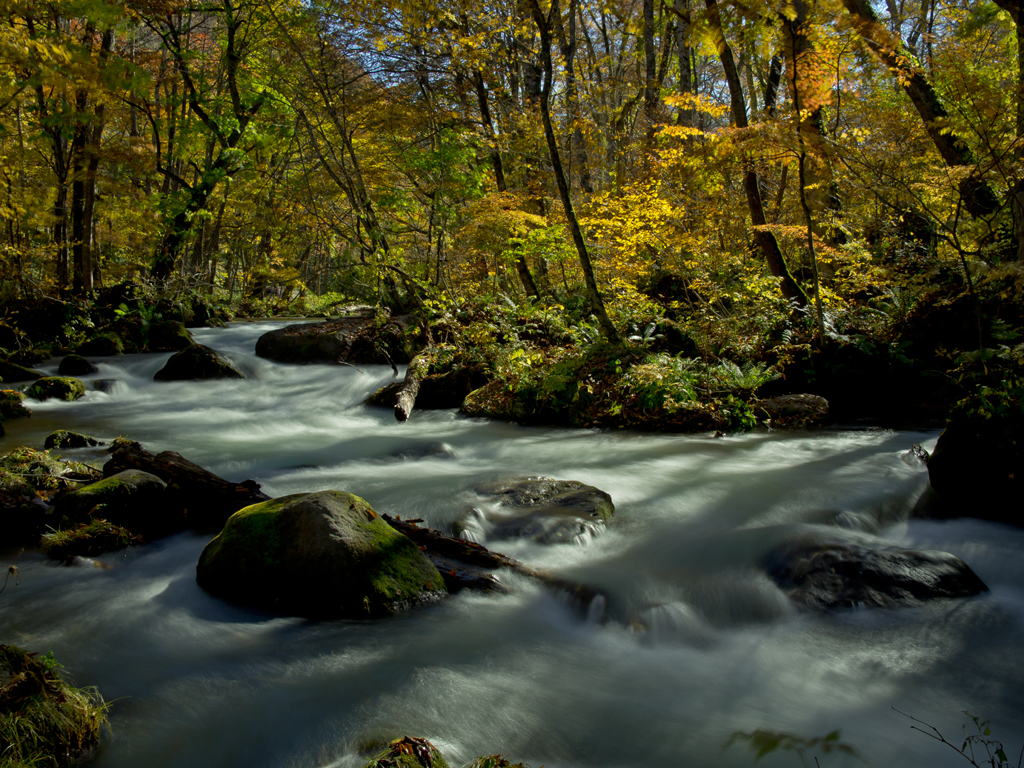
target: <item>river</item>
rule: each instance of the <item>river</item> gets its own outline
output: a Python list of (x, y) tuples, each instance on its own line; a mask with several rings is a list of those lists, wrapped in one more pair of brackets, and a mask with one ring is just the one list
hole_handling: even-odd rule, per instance
[[(194, 566), (209, 537), (188, 533), (98, 559), (110, 568), (67, 568), (28, 551), (17, 556), (20, 581), (0, 594), (0, 641), (54, 653), (77, 685), (96, 686), (110, 703), (111, 731), (95, 761), (102, 768), (363, 766), (368, 746), (404, 734), (427, 737), (456, 765), (493, 752), (548, 768), (635, 766), (750, 766), (753, 753), (744, 743), (724, 748), (733, 732), (763, 729), (812, 738), (835, 730), (872, 765), (909, 767), (964, 764), (949, 748), (915, 731), (903, 711), (937, 727), (959, 747), (965, 710), (992, 721), (992, 737), (1002, 739), (1014, 761), (1024, 739), (1024, 531), (974, 519), (939, 522), (906, 519), (927, 473), (900, 458), (916, 442), (931, 450), (939, 433), (859, 429), (714, 437), (539, 428), (462, 417), (454, 411), (418, 412), (405, 424), (361, 401), (393, 376), (390, 367), (284, 366), (254, 357), (255, 339), (278, 323), (257, 323), (194, 331), (196, 339), (229, 355), (252, 377), (244, 381), (153, 383), (168, 354), (108, 357), (93, 379), (116, 379), (109, 393), (91, 390), (77, 403), (33, 403), (33, 419), (10, 422), (0, 448), (40, 444), (48, 432), (65, 427), (106, 439), (126, 435), (153, 451), (171, 449), (233, 481), (253, 477), (271, 495), (340, 488), (364, 497), (377, 510), (445, 528), (478, 502), (472, 489), (479, 481), (507, 474), (541, 474), (590, 483), (612, 494), (617, 510), (605, 533), (584, 544), (500, 543), (494, 549), (606, 591), (608, 604), (587, 614), (535, 583), (504, 575), (513, 592), (498, 596), (465, 593), (392, 619), (317, 622), (269, 615), (223, 603), (196, 587)], [(962, 557), (991, 588), (981, 596), (908, 608), (848, 610), (817, 614), (795, 609), (757, 565), (778, 541), (825, 527), (855, 541), (948, 551)], [(798, 766), (799, 755), (778, 751), (758, 765)], [(822, 755), (821, 767), (865, 764), (845, 754)], [(102, 462), (101, 450), (73, 452)]]

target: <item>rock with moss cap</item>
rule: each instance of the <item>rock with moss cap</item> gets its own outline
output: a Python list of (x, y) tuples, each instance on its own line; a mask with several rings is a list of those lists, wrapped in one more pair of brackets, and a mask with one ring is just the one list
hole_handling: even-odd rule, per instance
[(9, 360), (0, 360), (0, 381), (12, 383), (14, 382), (33, 381), (37, 380), (43, 377), (42, 373)]
[(195, 341), (181, 320), (162, 319), (153, 321), (149, 328), (147, 348), (152, 352), (173, 351), (180, 351), (192, 345)]
[(386, 524), (363, 499), (340, 490), (292, 495), (243, 508), (229, 518), (222, 532), (205, 548), (197, 567), (197, 582), (210, 593), (232, 601), (280, 613), (323, 618), (346, 616), (371, 616), (392, 613), (435, 598), (445, 593), (444, 583), (435, 566), (412, 541)]
[(25, 394), (15, 390), (0, 390), (0, 420), (8, 419), (27, 418), (32, 415), (28, 408), (24, 406)]
[(55, 508), (56, 519), (66, 526), (88, 522), (95, 518), (102, 518), (142, 536), (149, 540), (183, 530), (187, 527), (184, 510), (173, 503), (166, 483), (155, 475), (136, 469), (130, 469), (110, 476), (60, 497)]
[(26, 394), (31, 398), (42, 401), (54, 398), (70, 402), (81, 398), (85, 393), (86, 389), (84, 383), (73, 377), (45, 377), (38, 380), (28, 389)]
[(103, 356), (113, 356), (123, 354), (125, 350), (125, 346), (123, 340), (115, 333), (109, 330), (97, 333), (77, 348), (78, 355)]
[(57, 430), (46, 437), (44, 441), (44, 448), (48, 450), (51, 449), (70, 449), (101, 446), (105, 445), (104, 441), (76, 432), (64, 430)]
[(167, 364), (154, 375), (154, 379), (160, 381), (199, 380), (229, 378), (243, 379), (247, 376), (232, 363), (211, 348), (198, 344), (193, 344), (168, 358)]

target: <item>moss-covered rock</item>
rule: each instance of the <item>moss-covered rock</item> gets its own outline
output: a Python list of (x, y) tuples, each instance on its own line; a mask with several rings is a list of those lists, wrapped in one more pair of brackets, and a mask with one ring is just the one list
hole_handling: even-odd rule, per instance
[(426, 739), (414, 737), (402, 737), (391, 742), (386, 749), (369, 762), (364, 768), (448, 768), (448, 763), (434, 746)]
[(105, 444), (104, 441), (79, 433), (65, 430), (58, 430), (47, 436), (44, 441), (44, 449), (71, 449), (100, 446)]
[(50, 654), (40, 656), (11, 645), (0, 645), (0, 759), (4, 766), (33, 766), (37, 768), (61, 768), (83, 762), (98, 747), (101, 731), (107, 722), (106, 706), (98, 692), (93, 689), (77, 689), (68, 685), (56, 672), (60, 666)]
[(43, 374), (37, 371), (9, 360), (0, 360), (0, 380), (9, 383), (28, 381), (34, 381), (43, 377)]
[(363, 499), (339, 490), (288, 496), (243, 508), (229, 518), (223, 530), (204, 550), (197, 568), (197, 582), (208, 592), (226, 599), (281, 613), (318, 617), (379, 615), (398, 611), (442, 594), (446, 588), (436, 568), (414, 543), (383, 521)]
[(31, 412), (23, 403), (26, 397), (24, 393), (14, 390), (0, 390), (0, 419), (4, 419), (11, 420), (19, 418), (27, 418), (31, 416)]
[(77, 348), (78, 355), (99, 356), (113, 356), (123, 354), (125, 350), (125, 346), (123, 341), (117, 334), (112, 331), (102, 331), (92, 336), (84, 343)]
[(184, 324), (179, 320), (162, 319), (152, 321), (149, 330), (147, 346), (150, 352), (180, 351), (194, 344), (194, 340)]
[(407, 363), (423, 345), (423, 340), (417, 337), (412, 319), (404, 316), (385, 320), (363, 315), (358, 315), (314, 323), (298, 324), (268, 332), (258, 339), (255, 351), (258, 356), (281, 362), (306, 364), (347, 362), (357, 364)]
[(61, 496), (56, 505), (56, 516), (63, 525), (83, 524), (93, 518), (102, 518), (151, 540), (186, 528), (185, 511), (172, 504), (167, 484), (156, 476), (138, 469), (128, 469)]
[(166, 364), (153, 376), (156, 381), (199, 380), (228, 378), (241, 379), (246, 378), (245, 374), (232, 363), (214, 350), (204, 345), (192, 344), (169, 358)]
[(97, 372), (98, 368), (81, 355), (75, 354), (69, 354), (62, 359), (58, 368), (58, 374), (62, 376), (78, 376), (89, 375)]
[(140, 539), (127, 529), (103, 519), (97, 519), (75, 527), (51, 531), (43, 535), (40, 542), (40, 548), (50, 559), (65, 560), (74, 557), (91, 557), (125, 548), (134, 543), (140, 543)]
[(86, 389), (84, 383), (73, 377), (59, 377), (45, 377), (38, 380), (28, 389), (26, 394), (31, 398), (42, 401), (53, 398), (69, 401), (77, 400), (85, 394)]

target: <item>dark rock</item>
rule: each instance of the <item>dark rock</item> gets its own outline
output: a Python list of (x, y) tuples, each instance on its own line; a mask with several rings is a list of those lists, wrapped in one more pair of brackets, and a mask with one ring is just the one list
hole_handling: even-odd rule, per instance
[(37, 380), (25, 393), (31, 398), (42, 401), (53, 398), (61, 399), (69, 402), (81, 398), (85, 393), (85, 385), (75, 377), (45, 377)]
[(754, 407), (756, 413), (769, 421), (772, 427), (783, 428), (804, 428), (821, 425), (829, 414), (829, 403), (825, 398), (811, 394), (787, 394), (757, 401)]
[(106, 393), (110, 393), (114, 392), (119, 382), (117, 379), (100, 379), (93, 382), (94, 390)]
[(78, 347), (76, 352), (80, 355), (99, 356), (113, 356), (123, 354), (125, 347), (124, 343), (118, 335), (110, 331), (105, 331), (96, 334)]
[(945, 518), (965, 516), (1024, 526), (1024, 510), (1021, 480), (1024, 474), (1024, 415), (1018, 406), (1016, 414), (1007, 413), (1002, 418), (958, 417), (951, 420), (941, 435), (927, 465), (931, 485), (939, 501), (928, 510), (931, 516)]
[(417, 346), (406, 338), (412, 321), (405, 317), (392, 318), (379, 327), (373, 317), (354, 316), (324, 322), (298, 324), (268, 332), (258, 339), (255, 351), (258, 356), (280, 362), (307, 364), (313, 363), (392, 364), (408, 363)]
[(177, 351), (183, 350), (195, 343), (194, 339), (181, 321), (171, 320), (158, 320), (151, 323), (149, 330), (147, 348), (152, 352)]
[(845, 543), (810, 541), (798, 541), (778, 547), (766, 557), (766, 571), (795, 602), (811, 609), (825, 609), (839, 607), (889, 607), (911, 604), (937, 598), (968, 597), (987, 590), (987, 586), (960, 558), (944, 552), (895, 549), (872, 549)]
[(170, 357), (165, 366), (154, 375), (156, 381), (200, 380), (227, 378), (244, 379), (246, 375), (232, 363), (211, 348), (198, 344), (194, 344)]
[(77, 354), (70, 354), (63, 358), (58, 368), (58, 374), (62, 376), (78, 376), (89, 375), (97, 372), (98, 368), (82, 356)]
[(494, 512), (484, 512), (476, 508), (458, 525), (460, 535), (471, 540), (527, 538), (542, 543), (574, 542), (603, 531), (605, 522), (615, 511), (610, 495), (594, 487), (575, 481), (557, 480), (545, 477), (507, 477), (481, 484), (474, 490), (499, 506)]
[(0, 390), (0, 422), (4, 419), (9, 419), (26, 418), (31, 416), (31, 412), (22, 404), (26, 397), (24, 393), (14, 390)]
[(174, 503), (166, 482), (154, 475), (134, 468), (110, 476), (60, 497), (55, 508), (56, 517), (70, 525), (90, 522), (94, 518), (101, 518), (150, 540), (186, 529), (187, 525), (184, 508)]
[(0, 381), (10, 383), (26, 381), (33, 381), (43, 378), (44, 374), (29, 368), (10, 361), (0, 361)]
[(382, 615), (395, 612), (441, 595), (446, 590), (438, 570), (413, 542), (387, 524), (363, 499), (341, 491), (324, 491), (283, 497), (242, 509), (227, 520), (223, 531), (204, 550), (197, 568), (197, 581), (202, 588), (225, 599), (285, 614), (321, 617)]
[(100, 446), (105, 444), (105, 442), (89, 436), (74, 432), (62, 430), (59, 430), (52, 433), (45, 438), (44, 445), (44, 449), (69, 449)]
[(930, 457), (927, 451), (919, 444), (915, 444), (907, 452), (901, 455), (901, 460), (909, 466), (916, 468), (923, 467), (928, 464)]
[(187, 510), (187, 526), (196, 530), (220, 531), (231, 514), (246, 506), (268, 500), (268, 496), (261, 491), (258, 483), (248, 480), (238, 483), (226, 480), (172, 451), (165, 451), (154, 455), (142, 449), (140, 445), (122, 438), (114, 440), (111, 457), (103, 467), (103, 474), (108, 477), (129, 469), (139, 469), (157, 476), (168, 484), (171, 490), (169, 496), (175, 508)]

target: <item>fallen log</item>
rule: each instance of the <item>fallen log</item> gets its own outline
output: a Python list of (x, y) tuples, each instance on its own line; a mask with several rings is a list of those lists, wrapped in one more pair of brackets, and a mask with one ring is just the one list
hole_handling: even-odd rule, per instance
[(139, 469), (157, 476), (166, 482), (184, 508), (189, 527), (204, 530), (219, 530), (230, 515), (242, 508), (272, 498), (260, 490), (260, 485), (251, 479), (236, 483), (224, 479), (172, 451), (165, 451), (155, 455), (143, 449), (137, 442), (119, 444), (103, 468), (104, 478), (128, 469)]
[(397, 391), (394, 409), (396, 420), (400, 422), (407, 421), (414, 407), (416, 399), (419, 393), (421, 379), (428, 374), (433, 363), (433, 357), (428, 350), (413, 358), (409, 365), (403, 382)]
[[(447, 583), (444, 561), (491, 569), (507, 568), (514, 572), (538, 581), (557, 591), (566, 593), (586, 611), (599, 598), (603, 603), (606, 597), (600, 592), (588, 586), (536, 569), (503, 554), (492, 551), (477, 543), (448, 536), (433, 529), (420, 527), (421, 520), (402, 520), (382, 513), (382, 518), (390, 525), (411, 539), (433, 560)], [(496, 589), (503, 589), (493, 576), (477, 572), (472, 576), (477, 582), (473, 584), (464, 584), (453, 590), (449, 584), (449, 591), (458, 591), (463, 587), (492, 591)], [(488, 576), (497, 585), (491, 590), (487, 589), (479, 579), (481, 575)], [(461, 576), (457, 571), (451, 577)]]

